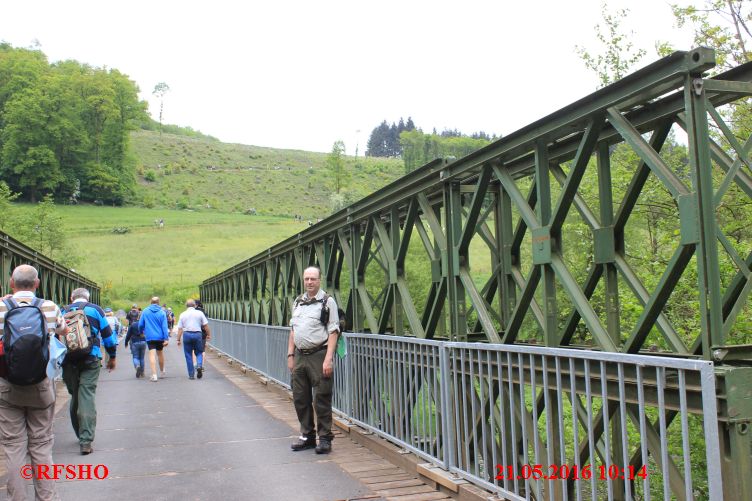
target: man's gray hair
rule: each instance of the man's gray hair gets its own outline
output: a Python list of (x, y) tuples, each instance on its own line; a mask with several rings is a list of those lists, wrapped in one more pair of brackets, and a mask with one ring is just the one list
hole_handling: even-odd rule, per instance
[(321, 270), (318, 266), (312, 265), (305, 268), (304, 273), (304, 275), (306, 271), (312, 270), (316, 270), (318, 273), (318, 277), (320, 280), (321, 276)]
[(187, 308), (194, 307), (197, 305), (193, 299), (188, 299), (186, 302), (186, 306)]
[(77, 299), (83, 299), (87, 301), (89, 300), (90, 296), (90, 295), (89, 291), (85, 288), (78, 288), (74, 290), (73, 290), (71, 294), (71, 300), (74, 301)]
[(160, 298), (156, 296), (155, 296), (151, 298), (150, 303), (153, 304), (159, 304), (160, 300)]
[(38, 271), (32, 265), (19, 265), (14, 270), (12, 274), (12, 278), (17, 289), (32, 290), (34, 287), (38, 278)]

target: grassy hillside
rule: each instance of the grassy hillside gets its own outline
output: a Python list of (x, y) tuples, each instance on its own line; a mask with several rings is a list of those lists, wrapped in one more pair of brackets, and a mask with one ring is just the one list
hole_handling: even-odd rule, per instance
[[(326, 154), (223, 143), (210, 137), (171, 134), (140, 130), (132, 133), (129, 154), (136, 163), (138, 188), (135, 203), (141, 207), (56, 206), (65, 221), (64, 230), (81, 259), (77, 271), (101, 285), (103, 292), (103, 305), (124, 309), (134, 302), (143, 305), (155, 294), (180, 311), (186, 297), (198, 294), (198, 284), (205, 279), (308, 227), (307, 220), (330, 215), (332, 186), (326, 166)], [(352, 177), (344, 195), (351, 203), (403, 175), (401, 159), (346, 158)], [(163, 229), (156, 228), (154, 221), (161, 219), (166, 223)], [(126, 234), (113, 233), (113, 228), (129, 228)], [(296, 214), (303, 216), (303, 222), (297, 222), (291, 217)], [(250, 208), (256, 208), (256, 215), (244, 214)]]
[[(198, 284), (205, 279), (308, 227), (306, 223), (296, 223), (290, 218), (221, 213), (214, 211), (202, 212), (136, 208), (119, 208), (84, 206), (59, 206), (58, 210), (65, 220), (65, 233), (83, 258), (76, 271), (100, 284), (108, 305), (118, 308), (124, 308), (135, 302), (142, 306), (152, 295), (158, 295), (171, 305), (181, 306), (187, 296), (198, 293)], [(111, 232), (114, 227), (127, 227), (131, 230), (124, 235)], [(164, 219), (165, 225), (163, 229), (156, 228), (154, 219)]]
[[(297, 213), (312, 217), (329, 215), (331, 208), (332, 182), (325, 166), (327, 154), (224, 143), (209, 138), (193, 137), (139, 130), (132, 133), (130, 147), (137, 164), (138, 192), (135, 201), (148, 208), (154, 207), (232, 212), (243, 212), (252, 207), (261, 215), (291, 216)], [(348, 200), (355, 201), (401, 176), (404, 172), (403, 161), (396, 159), (347, 157), (347, 163), (353, 177), (344, 193)]]

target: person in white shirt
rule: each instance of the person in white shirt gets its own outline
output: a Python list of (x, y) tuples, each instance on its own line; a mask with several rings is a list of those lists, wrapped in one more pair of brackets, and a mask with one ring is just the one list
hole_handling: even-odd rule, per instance
[[(185, 337), (183, 345), (189, 379), (197, 378), (201, 380), (203, 373), (203, 359), (204, 345), (202, 337), (202, 330), (206, 330), (208, 337), (210, 333), (207, 319), (203, 312), (196, 310), (196, 303), (192, 298), (186, 301), (186, 310), (180, 316), (178, 322), (178, 338), (177, 343), (179, 347)], [(195, 352), (196, 358), (195, 372), (193, 358)]]

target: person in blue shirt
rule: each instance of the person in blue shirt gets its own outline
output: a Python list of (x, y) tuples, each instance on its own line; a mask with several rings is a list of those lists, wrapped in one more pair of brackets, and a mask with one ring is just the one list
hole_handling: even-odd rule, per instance
[(151, 298), (151, 305), (143, 311), (138, 324), (140, 332), (144, 333), (149, 353), (149, 361), (152, 374), (150, 380), (154, 382), (158, 380), (156, 367), (157, 357), (159, 362), (159, 367), (161, 371), (161, 376), (164, 377), (166, 372), (164, 363), (163, 348), (168, 345), (169, 334), (166, 314), (159, 305), (160, 299), (156, 296)]
[(85, 455), (93, 452), (92, 443), (95, 437), (96, 415), (95, 395), (100, 372), (103, 346), (109, 356), (107, 363), (107, 369), (111, 371), (116, 367), (116, 350), (118, 342), (116, 336), (112, 330), (101, 307), (89, 302), (90, 294), (86, 288), (77, 288), (71, 294), (72, 303), (64, 308), (64, 313), (83, 308), (91, 329), (91, 350), (87, 353), (68, 353), (63, 362), (63, 379), (71, 396), (70, 405), (70, 415), (72, 426), (79, 440), (81, 454)]

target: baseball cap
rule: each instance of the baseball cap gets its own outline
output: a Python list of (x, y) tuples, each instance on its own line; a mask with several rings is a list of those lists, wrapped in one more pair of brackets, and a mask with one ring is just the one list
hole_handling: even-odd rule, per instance
[(138, 307), (137, 304), (133, 304), (132, 307), (133, 308), (137, 308)]
[(108, 312), (112, 312), (112, 309), (108, 307), (103, 311)]

